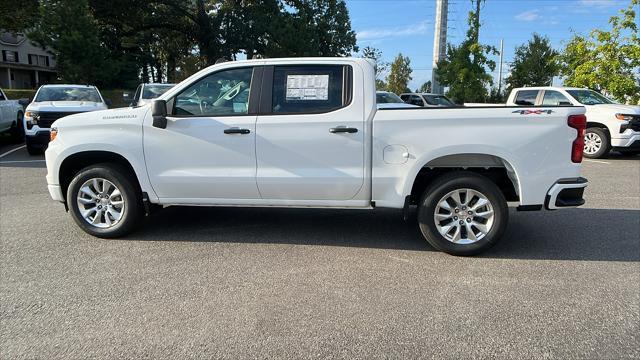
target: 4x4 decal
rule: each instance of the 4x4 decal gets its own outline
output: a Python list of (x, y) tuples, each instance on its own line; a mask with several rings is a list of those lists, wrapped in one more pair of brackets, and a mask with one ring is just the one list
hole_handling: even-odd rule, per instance
[(518, 113), (522, 115), (537, 114), (537, 115), (544, 114), (551, 114), (555, 111), (546, 109), (528, 110), (529, 109), (525, 110), (518, 110), (511, 112), (514, 113)]

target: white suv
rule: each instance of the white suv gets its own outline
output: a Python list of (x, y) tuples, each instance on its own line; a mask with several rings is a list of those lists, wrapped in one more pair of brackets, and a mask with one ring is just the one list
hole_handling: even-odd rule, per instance
[(635, 154), (640, 153), (640, 106), (618, 104), (602, 95), (592, 90), (581, 88), (557, 87), (529, 87), (512, 89), (506, 105), (527, 106), (563, 106), (582, 106), (586, 107), (587, 125), (585, 139), (584, 156), (591, 158), (599, 158), (607, 155), (611, 149), (625, 153)]
[(78, 113), (109, 109), (108, 105), (103, 98), (99, 91), (95, 86), (83, 85), (43, 85), (37, 91), (33, 101), (29, 104), (25, 110), (24, 118), (25, 140), (27, 149), (29, 154), (34, 155), (42, 153), (46, 149), (50, 136), (50, 127), (53, 122), (62, 117)]

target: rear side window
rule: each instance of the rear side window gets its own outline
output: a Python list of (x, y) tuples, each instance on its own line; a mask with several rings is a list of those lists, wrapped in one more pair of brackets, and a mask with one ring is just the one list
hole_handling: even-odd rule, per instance
[(531, 106), (535, 105), (536, 99), (538, 94), (538, 90), (520, 90), (516, 95), (515, 104), (518, 105), (527, 106)]
[(542, 105), (548, 105), (546, 106), (557, 105), (570, 105), (571, 103), (566, 97), (559, 92), (557, 91), (550, 90), (546, 90), (544, 94)]
[(346, 77), (352, 76), (350, 71), (346, 71), (347, 67), (340, 65), (313, 65), (309, 66), (275, 66), (273, 80), (273, 87), (272, 110), (274, 114), (289, 114), (329, 112), (346, 106), (350, 100), (350, 86), (351, 80)]

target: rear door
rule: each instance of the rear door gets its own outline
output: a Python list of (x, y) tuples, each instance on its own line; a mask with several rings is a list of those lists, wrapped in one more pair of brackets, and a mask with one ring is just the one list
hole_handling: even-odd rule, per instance
[(363, 186), (365, 170), (364, 160), (365, 140), (364, 96), (354, 96), (353, 84), (363, 83), (353, 80), (354, 69), (349, 65), (317, 64), (319, 65), (275, 66), (266, 66), (261, 96), (260, 112), (256, 126), (257, 184), (262, 198), (284, 200), (349, 200), (354, 198)]

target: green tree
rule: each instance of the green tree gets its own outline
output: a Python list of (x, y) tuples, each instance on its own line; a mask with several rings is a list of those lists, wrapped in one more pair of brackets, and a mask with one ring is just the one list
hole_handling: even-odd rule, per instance
[(382, 60), (382, 53), (378, 48), (368, 46), (363, 48), (361, 52), (361, 57), (369, 59), (373, 61), (374, 65), (374, 69), (376, 76), (376, 89), (381, 91), (386, 90), (387, 84), (381, 78), (383, 74), (387, 72), (390, 65)]
[(510, 68), (510, 74), (506, 81), (508, 89), (527, 86), (543, 86), (550, 85), (554, 76), (559, 75), (559, 66), (557, 62), (558, 52), (552, 48), (549, 39), (534, 33), (533, 38), (526, 43), (517, 47), (515, 51), (515, 56)]
[(622, 102), (640, 103), (640, 77), (637, 71), (640, 66), (640, 40), (638, 28), (639, 20), (635, 8), (640, 4), (640, 0), (632, 0), (628, 8), (620, 11), (620, 15), (611, 17), (609, 21), (612, 28), (608, 31), (594, 28), (588, 36), (582, 36), (575, 34), (565, 48), (561, 56), (561, 74), (566, 77), (565, 84), (571, 86), (591, 88), (608, 94)]
[(493, 83), (492, 76), (486, 70), (495, 71), (495, 62), (488, 59), (487, 55), (497, 55), (497, 50), (492, 46), (479, 44), (480, 16), (480, 0), (475, 0), (477, 10), (469, 12), (467, 39), (457, 46), (448, 44), (446, 57), (438, 63), (436, 71), (441, 84), (449, 87), (448, 96), (458, 103), (471, 102), (481, 102), (486, 101), (488, 94), (488, 87)]
[(20, 2), (4, 1), (0, 1), (0, 29), (15, 33), (18, 32), (22, 32), (32, 27), (36, 24), (38, 17), (38, 0), (21, 0)]
[(113, 72), (112, 63), (108, 61), (109, 53), (100, 41), (98, 28), (90, 10), (87, 0), (42, 0), (40, 4), (40, 23), (28, 34), (31, 39), (44, 46), (49, 46), (54, 54), (61, 79), (65, 82), (78, 83), (89, 83), (101, 86), (109, 83)]
[(387, 85), (386, 90), (394, 93), (399, 94), (405, 92), (411, 92), (408, 89), (408, 84), (410, 80), (412, 80), (411, 74), (412, 70), (410, 66), (410, 59), (402, 55), (402, 53), (399, 53), (391, 64), (390, 67), (390, 71), (386, 79)]
[(265, 50), (264, 57), (303, 56), (346, 56), (358, 51), (355, 33), (351, 28), (351, 24), (347, 7), (343, 0), (282, 0), (282, 10), (281, 15), (271, 21), (270, 38), (269, 45)]
[(432, 89), (432, 84), (430, 80), (422, 84), (415, 92), (418, 93), (431, 93)]

